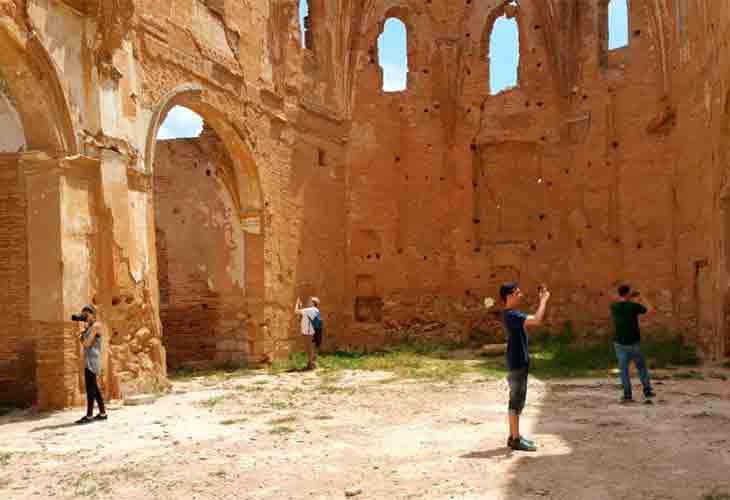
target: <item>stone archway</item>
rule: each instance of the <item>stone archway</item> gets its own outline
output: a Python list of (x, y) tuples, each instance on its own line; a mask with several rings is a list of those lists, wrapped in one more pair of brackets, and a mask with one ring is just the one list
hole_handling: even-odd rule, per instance
[[(257, 170), (247, 146), (225, 115), (206, 102), (204, 90), (188, 84), (168, 94), (154, 114), (149, 131), (145, 165), (154, 177), (157, 258), (160, 318), (169, 367), (175, 369), (184, 366), (205, 366), (227, 362), (246, 363), (257, 357), (257, 330), (263, 315), (263, 240), (260, 221), (261, 193)], [(157, 132), (168, 114), (177, 105), (196, 112), (206, 123), (201, 137), (188, 139), (157, 140)]]
[(52, 154), (75, 154), (79, 150), (68, 103), (55, 65), (37, 35), (23, 36), (6, 21), (0, 21), (0, 93), (6, 102), (5, 109), (14, 108), (19, 123), (22, 127), (24, 138), (24, 151), (42, 151)]
[(24, 406), (37, 403), (41, 406), (64, 406), (73, 399), (65, 380), (64, 356), (65, 274), (59, 263), (63, 262), (61, 201), (64, 188), (62, 177), (75, 174), (74, 160), (64, 159), (78, 151), (73, 124), (58, 72), (37, 35), (25, 36), (6, 19), (0, 22), (0, 123), (6, 136), (0, 144), (0, 279), (5, 284), (0, 291), (0, 405)]

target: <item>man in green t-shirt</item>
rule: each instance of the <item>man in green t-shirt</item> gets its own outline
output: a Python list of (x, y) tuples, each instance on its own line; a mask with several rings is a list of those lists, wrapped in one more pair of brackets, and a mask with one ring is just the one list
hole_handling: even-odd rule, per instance
[(640, 341), (639, 316), (648, 313), (651, 308), (641, 303), (640, 293), (632, 292), (630, 286), (624, 284), (618, 288), (619, 299), (611, 305), (611, 313), (615, 327), (614, 345), (618, 361), (623, 392), (622, 404), (633, 402), (631, 381), (629, 374), (629, 364), (633, 360), (638, 370), (646, 402), (650, 403), (655, 394), (652, 389), (649, 376), (644, 357), (640, 348)]

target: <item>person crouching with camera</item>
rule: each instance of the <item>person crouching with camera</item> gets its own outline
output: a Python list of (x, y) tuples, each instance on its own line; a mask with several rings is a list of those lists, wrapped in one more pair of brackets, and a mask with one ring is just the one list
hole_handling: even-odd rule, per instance
[[(87, 402), (87, 411), (85, 416), (75, 422), (77, 424), (86, 424), (98, 420), (107, 420), (107, 416), (102, 395), (97, 380), (101, 372), (102, 339), (103, 329), (103, 324), (97, 320), (97, 311), (93, 305), (85, 305), (80, 314), (72, 316), (72, 321), (85, 322), (84, 331), (79, 337), (84, 349), (85, 382)], [(98, 403), (99, 415), (93, 416), (94, 401)]]

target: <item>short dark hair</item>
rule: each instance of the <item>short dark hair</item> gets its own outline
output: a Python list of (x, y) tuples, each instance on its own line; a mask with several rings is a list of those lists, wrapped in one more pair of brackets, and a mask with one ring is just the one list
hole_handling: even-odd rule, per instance
[(630, 285), (626, 284), (622, 285), (618, 287), (618, 292), (619, 296), (624, 297), (626, 297), (630, 295), (631, 289)]
[(517, 282), (509, 282), (505, 283), (500, 287), (499, 294), (503, 302), (506, 302), (507, 297), (513, 293), (519, 286)]

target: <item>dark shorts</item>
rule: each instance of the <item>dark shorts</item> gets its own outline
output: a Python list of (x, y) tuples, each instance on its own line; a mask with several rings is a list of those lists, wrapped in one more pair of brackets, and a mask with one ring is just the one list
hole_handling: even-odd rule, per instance
[(322, 331), (320, 328), (319, 330), (315, 330), (315, 332), (312, 338), (313, 343), (315, 344), (317, 348), (320, 348), (322, 341)]
[(510, 391), (509, 403), (508, 408), (510, 414), (515, 415), (520, 415), (524, 408), (526, 401), (527, 390), (528, 368), (522, 368), (524, 369), (510, 370), (508, 374), (508, 380)]

